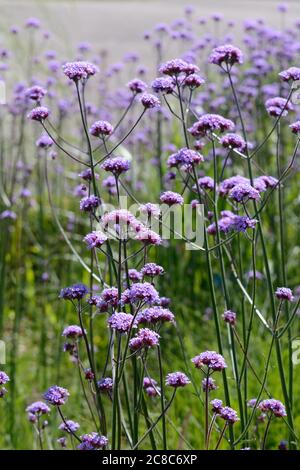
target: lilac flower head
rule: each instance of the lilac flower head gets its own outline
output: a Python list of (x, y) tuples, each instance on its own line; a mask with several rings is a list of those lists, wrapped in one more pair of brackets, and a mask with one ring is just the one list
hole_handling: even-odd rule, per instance
[(155, 232), (154, 231), (147, 228), (140, 228), (136, 236), (135, 235), (135, 240), (140, 241), (146, 245), (160, 245), (161, 243), (161, 239), (160, 235)]
[(218, 399), (213, 399), (215, 400), (211, 400), (210, 404), (212, 405), (212, 411), (217, 414), (221, 414), (220, 413), (223, 408), (223, 404), (222, 400)]
[(80, 427), (79, 423), (75, 422), (72, 420), (66, 420), (65, 424), (64, 422), (60, 424), (59, 429), (66, 432), (71, 433), (75, 433)]
[(255, 398), (251, 398), (253, 399), (248, 400), (247, 405), (249, 408), (253, 408), (255, 407), (257, 403), (257, 399)]
[(87, 451), (94, 450), (98, 450), (106, 448), (108, 444), (108, 439), (104, 436), (100, 435), (95, 432), (91, 432), (93, 433), (82, 435), (81, 438), (82, 442), (78, 445), (78, 449)]
[(216, 384), (214, 379), (210, 377), (206, 377), (202, 380), (201, 385), (202, 383), (202, 390), (205, 391), (207, 390), (210, 391), (216, 390), (218, 388)]
[(53, 385), (46, 391), (44, 395), (44, 399), (50, 404), (54, 406), (60, 406), (65, 404), (69, 396), (70, 395), (68, 390), (62, 387), (55, 385)]
[(288, 113), (288, 111), (292, 111), (293, 107), (291, 103), (287, 101), (287, 99), (280, 97), (274, 97), (276, 98), (271, 98), (266, 101), (265, 104), (266, 109), (269, 115), (275, 117), (282, 116), (286, 116)]
[(142, 280), (142, 276), (140, 272), (137, 270), (132, 268), (128, 270), (128, 276), (131, 281), (136, 282), (140, 282)]
[(222, 116), (215, 114), (206, 114), (201, 116), (198, 121), (194, 123), (192, 127), (188, 129), (191, 134), (195, 137), (202, 136), (209, 132), (213, 132), (217, 131), (222, 132), (232, 130), (235, 128), (234, 124), (231, 120), (227, 119)]
[(290, 125), (289, 126), (292, 132), (292, 133), (297, 134), (299, 134), (300, 132), (300, 121), (297, 121), (295, 122)]
[(228, 323), (233, 326), (236, 324), (236, 313), (230, 310), (226, 310), (223, 314), (222, 317), (225, 322)]
[(131, 330), (131, 329), (133, 325), (133, 319), (134, 319), (133, 315), (122, 312), (117, 312), (110, 316), (107, 321), (108, 325), (111, 329), (116, 331), (120, 333), (125, 333)]
[(3, 385), (7, 383), (10, 379), (8, 375), (3, 371), (0, 371), (0, 385)]
[(110, 287), (112, 288), (107, 288), (102, 291), (101, 295), (101, 299), (106, 303), (114, 307), (117, 307), (118, 303), (118, 289), (115, 287)]
[(91, 76), (95, 75), (99, 70), (97, 66), (89, 62), (83, 61), (79, 61), (75, 62), (68, 62), (64, 64), (62, 68), (64, 73), (69, 79), (74, 81), (75, 82), (82, 80), (88, 79)]
[(184, 373), (180, 372), (172, 372), (174, 373), (169, 373), (166, 377), (166, 385), (171, 387), (176, 388), (183, 387), (191, 383), (187, 376)]
[(219, 354), (214, 351), (205, 351), (194, 357), (192, 360), (196, 368), (201, 368), (206, 365), (208, 369), (210, 369), (214, 371), (220, 371), (226, 368), (227, 366), (225, 361), (222, 355)]
[[(232, 218), (232, 223), (229, 228), (234, 230), (238, 232), (246, 232), (247, 229), (254, 229), (258, 221), (256, 219), (252, 219), (247, 216), (237, 216), (237, 215)], [(221, 218), (219, 222), (221, 222)]]
[(155, 387), (157, 385), (157, 381), (149, 377), (144, 377), (143, 382), (143, 388), (145, 389), (149, 387)]
[(156, 276), (163, 275), (164, 273), (164, 268), (161, 266), (155, 263), (146, 263), (141, 270), (141, 274), (144, 276), (154, 277)]
[(213, 190), (214, 188), (214, 181), (211, 177), (207, 176), (205, 176), (198, 179), (198, 181), (199, 187), (206, 190)]
[(195, 73), (189, 75), (183, 80), (183, 84), (185, 87), (189, 87), (190, 89), (194, 89), (199, 87), (205, 83), (205, 81), (202, 77)]
[(41, 24), (40, 20), (34, 17), (31, 17), (26, 20), (25, 25), (28, 28), (39, 29), (41, 25)]
[(266, 412), (271, 412), (276, 417), (284, 417), (286, 416), (286, 412), (285, 407), (279, 400), (273, 399), (266, 399), (261, 402), (258, 407), (261, 411)]
[(143, 93), (147, 88), (147, 84), (141, 80), (136, 78), (132, 80), (131, 80), (127, 85), (130, 90), (134, 93), (136, 94)]
[(276, 297), (281, 300), (285, 300), (293, 303), (294, 297), (291, 289), (286, 287), (278, 287), (275, 293)]
[(130, 161), (125, 159), (121, 157), (116, 157), (112, 158), (108, 158), (101, 166), (102, 169), (108, 172), (110, 172), (117, 176), (129, 170), (130, 166)]
[(250, 199), (258, 201), (260, 199), (260, 195), (258, 191), (248, 183), (240, 183), (235, 186), (231, 189), (229, 193), (229, 197), (237, 202), (244, 202)]
[(108, 136), (112, 134), (114, 129), (112, 125), (107, 121), (100, 121), (102, 120), (94, 122), (89, 130), (90, 134), (96, 137), (99, 137)]
[(152, 304), (159, 302), (159, 295), (156, 289), (148, 282), (138, 283), (134, 284), (128, 289), (123, 292), (121, 296), (121, 304), (133, 303), (134, 304), (140, 302)]
[(130, 340), (129, 345), (130, 349), (135, 351), (140, 349), (143, 348), (151, 348), (156, 346), (159, 344), (159, 340), (160, 336), (155, 332), (154, 331), (147, 328), (146, 328), (139, 330), (137, 334)]
[(143, 93), (140, 100), (142, 105), (147, 109), (154, 108), (156, 108), (160, 106), (160, 102), (157, 97), (151, 94), (147, 93)]
[(82, 337), (83, 335), (83, 333), (82, 328), (76, 325), (70, 325), (63, 330), (62, 336), (66, 337), (67, 338), (77, 339)]
[(26, 408), (26, 412), (30, 414), (31, 415), (37, 416), (41, 416), (43, 414), (49, 414), (50, 412), (50, 408), (45, 403), (41, 401), (38, 401), (33, 403)]
[(294, 81), (300, 80), (300, 68), (296, 67), (290, 67), (290, 68), (279, 73), (279, 77), (284, 81), (287, 82), (291, 80)]
[(239, 184), (249, 184), (249, 179), (239, 175), (238, 175), (231, 177), (222, 181), (222, 182), (219, 187), (219, 192), (220, 196), (224, 197), (228, 195), (231, 189), (235, 186)]
[[(90, 168), (88, 168), (84, 170), (79, 174), (79, 177), (86, 181), (92, 181), (93, 176), (92, 171)], [(97, 174), (95, 175), (96, 179), (99, 179), (99, 175)]]
[(228, 424), (233, 424), (240, 420), (239, 419), (237, 413), (234, 409), (231, 408), (226, 406), (227, 407), (223, 407), (220, 412), (220, 417), (225, 420)]
[(138, 313), (136, 320), (138, 324), (146, 324), (144, 323), (152, 324), (168, 322), (174, 322), (174, 314), (168, 309), (164, 308), (160, 306), (154, 306), (145, 309)]
[(159, 72), (165, 75), (174, 76), (176, 76), (184, 72), (188, 63), (181, 59), (174, 59), (169, 61), (168, 61), (162, 65), (159, 69)]
[(48, 148), (52, 146), (53, 145), (53, 141), (47, 134), (43, 134), (37, 139), (36, 144), (36, 146), (40, 148)]
[(235, 64), (243, 64), (243, 55), (240, 49), (230, 44), (225, 45), (219, 46), (214, 49), (213, 50), (209, 58), (209, 62), (220, 66), (224, 63), (231, 68)]
[(106, 377), (101, 379), (97, 382), (97, 386), (100, 391), (105, 393), (110, 392), (113, 390), (113, 382), (112, 378), (108, 377)]
[(84, 298), (87, 295), (88, 291), (87, 287), (83, 284), (74, 284), (74, 285), (62, 289), (59, 297), (66, 300), (80, 300)]
[(158, 77), (152, 82), (151, 86), (154, 92), (158, 93), (167, 94), (172, 94), (175, 88), (175, 83), (172, 77)]
[(26, 90), (25, 92), (25, 96), (34, 101), (40, 102), (45, 95), (47, 94), (47, 90), (38, 85), (34, 85)]
[(84, 240), (88, 247), (92, 249), (93, 248), (98, 248), (102, 246), (107, 240), (108, 239), (107, 236), (100, 231), (93, 231), (85, 236), (83, 240)]
[(160, 197), (160, 201), (170, 206), (177, 204), (181, 205), (185, 202), (184, 201), (183, 197), (179, 194), (175, 192), (171, 191), (167, 191), (163, 193), (162, 193)]
[(237, 150), (241, 151), (245, 150), (246, 146), (246, 144), (244, 140), (240, 135), (231, 133), (228, 133), (221, 138), (220, 142), (222, 146), (226, 148), (230, 147), (234, 149), (239, 149)]
[(86, 212), (90, 212), (100, 206), (101, 202), (101, 201), (98, 196), (93, 195), (89, 195), (91, 196), (87, 196), (81, 199), (80, 204), (80, 210)]
[(141, 212), (150, 216), (158, 217), (160, 214), (160, 210), (158, 205), (157, 204), (153, 204), (149, 202), (150, 203), (142, 204), (140, 207)]
[(27, 118), (36, 121), (42, 121), (46, 119), (49, 115), (49, 111), (47, 107), (41, 106), (40, 106), (33, 109), (28, 113)]

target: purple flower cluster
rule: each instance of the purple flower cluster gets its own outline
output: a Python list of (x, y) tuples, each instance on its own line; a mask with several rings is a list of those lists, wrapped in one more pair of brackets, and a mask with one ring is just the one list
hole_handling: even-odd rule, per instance
[(101, 201), (98, 196), (92, 195), (88, 196), (87, 196), (81, 199), (80, 204), (80, 210), (86, 212), (90, 212), (94, 210), (100, 206), (101, 205)]
[(222, 317), (225, 322), (233, 326), (236, 324), (236, 313), (230, 310), (226, 310), (223, 314)]
[(121, 157), (113, 157), (115, 158), (110, 158), (105, 161), (101, 166), (102, 169), (108, 172), (110, 172), (117, 176), (129, 170), (130, 166), (130, 161), (125, 159)]
[(113, 382), (112, 378), (108, 377), (104, 377), (97, 382), (97, 386), (100, 391), (104, 393), (107, 393), (112, 391), (113, 389)]
[(108, 440), (106, 437), (99, 434), (95, 432), (91, 432), (93, 433), (82, 435), (81, 438), (82, 442), (78, 445), (78, 449), (81, 450), (88, 451), (105, 449), (106, 448), (108, 444)]
[(63, 336), (69, 339), (78, 339), (82, 337), (83, 335), (83, 333), (82, 328), (76, 325), (69, 325), (71, 326), (67, 326), (63, 331), (62, 336)]
[(227, 66), (231, 67), (235, 64), (243, 64), (243, 56), (242, 51), (238, 48), (230, 44), (226, 44), (217, 47), (213, 50), (209, 58), (209, 62), (213, 64), (221, 66), (224, 62)]
[(195, 367), (200, 369), (204, 366), (205, 366), (213, 371), (220, 371), (226, 368), (227, 366), (225, 361), (222, 355), (219, 354), (214, 351), (206, 351), (201, 353), (193, 358), (192, 359), (193, 364), (194, 362)]
[(50, 404), (54, 406), (60, 406), (65, 404), (70, 394), (68, 390), (62, 387), (56, 385), (52, 385), (44, 394), (44, 399)]
[(204, 136), (208, 133), (220, 131), (218, 132), (222, 132), (229, 131), (234, 129), (234, 124), (231, 120), (227, 119), (220, 115), (216, 114), (205, 114), (198, 119), (189, 130), (192, 136), (197, 137)]
[(159, 338), (160, 338), (159, 334), (147, 328), (142, 328), (144, 329), (139, 330), (135, 337), (134, 337), (130, 340), (129, 345), (130, 349), (135, 351), (139, 350), (143, 348), (152, 348), (158, 345), (159, 343)]
[(50, 409), (48, 406), (48, 405), (41, 401), (37, 401), (27, 406), (26, 411), (29, 415), (40, 416), (43, 414), (48, 414), (50, 413)]
[(49, 111), (47, 107), (41, 106), (40, 106), (33, 109), (29, 112), (27, 116), (29, 120), (30, 119), (36, 121), (42, 121), (46, 119), (49, 115)]
[(64, 64), (62, 68), (64, 73), (69, 79), (75, 81), (73, 82), (77, 82), (80, 80), (84, 80), (96, 74), (99, 70), (97, 66), (89, 62), (83, 61), (77, 61), (73, 62), (68, 62)]
[(66, 420), (66, 422), (61, 423), (59, 427), (59, 429), (68, 433), (75, 433), (80, 427), (79, 423), (75, 422), (72, 420)]
[(144, 276), (148, 276), (152, 278), (164, 274), (164, 268), (161, 266), (155, 263), (146, 263), (141, 270), (141, 275)]
[(291, 289), (286, 287), (278, 287), (275, 293), (276, 297), (280, 300), (285, 300), (291, 302), (293, 302), (294, 298), (293, 293)]
[(83, 240), (85, 240), (84, 241), (90, 249), (96, 248), (100, 248), (107, 240), (108, 239), (107, 236), (100, 231), (93, 231), (85, 236)]
[(60, 293), (60, 298), (62, 298), (66, 300), (80, 300), (84, 298), (87, 295), (88, 291), (87, 287), (83, 284), (74, 284), (74, 285), (62, 289)]
[(126, 304), (130, 303), (135, 304), (140, 302), (143, 303), (153, 304), (159, 302), (159, 295), (157, 291), (153, 285), (147, 282), (142, 283), (137, 283), (133, 284), (130, 288), (124, 291), (121, 296), (121, 303)]
[(111, 329), (116, 331), (120, 333), (126, 333), (130, 331), (133, 326), (133, 319), (134, 319), (133, 315), (122, 312), (117, 312), (110, 316), (107, 321), (108, 325)]
[(174, 315), (171, 311), (160, 306), (154, 306), (143, 310), (143, 311), (139, 312), (136, 319), (138, 324), (146, 324), (144, 323), (152, 324), (169, 322), (174, 323)]
[(89, 130), (90, 134), (96, 137), (100, 137), (109, 136), (113, 133), (114, 128), (113, 127), (109, 122), (105, 121), (98, 121), (94, 122)]
[(189, 384), (191, 383), (187, 376), (184, 373), (180, 372), (172, 372), (174, 373), (169, 373), (166, 377), (166, 385), (175, 388), (184, 387)]
[(261, 411), (266, 412), (270, 412), (276, 417), (284, 417), (286, 416), (286, 412), (285, 407), (279, 400), (273, 399), (267, 399), (260, 402), (259, 406), (258, 406)]
[(179, 194), (175, 192), (171, 191), (167, 191), (163, 193), (162, 193), (160, 197), (160, 201), (170, 206), (178, 204), (178, 205), (182, 205), (184, 202), (184, 201), (183, 197)]

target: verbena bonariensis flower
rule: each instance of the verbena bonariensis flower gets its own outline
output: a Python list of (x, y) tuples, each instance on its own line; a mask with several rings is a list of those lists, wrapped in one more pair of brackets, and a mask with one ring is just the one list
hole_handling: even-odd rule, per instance
[(36, 144), (36, 146), (40, 148), (48, 148), (52, 146), (54, 142), (53, 141), (47, 134), (43, 134), (37, 139)]
[(101, 294), (101, 299), (106, 303), (111, 306), (116, 307), (118, 304), (118, 298), (119, 300), (118, 293), (118, 289), (115, 287), (111, 287), (103, 290)]
[(293, 123), (289, 126), (291, 129), (292, 133), (297, 134), (299, 134), (300, 132), (300, 121), (297, 121)]
[(154, 217), (158, 217), (160, 214), (160, 210), (159, 205), (148, 202), (149, 203), (143, 204), (140, 207), (141, 212), (148, 215), (149, 217), (153, 216)]
[(243, 64), (243, 56), (242, 51), (238, 48), (230, 44), (225, 44), (214, 48), (209, 58), (209, 62), (220, 66), (224, 63), (230, 67), (231, 67), (235, 64)]
[(34, 17), (29, 17), (25, 22), (25, 26), (28, 28), (39, 29), (41, 25), (41, 23), (39, 19)]
[(223, 404), (222, 400), (218, 399), (212, 399), (210, 403), (212, 407), (212, 411), (217, 414), (221, 414), (220, 413), (223, 408)]
[(171, 191), (167, 191), (163, 193), (162, 193), (160, 197), (160, 201), (170, 206), (178, 204), (178, 205), (182, 205), (184, 202), (184, 201), (183, 197), (179, 194), (175, 192)]
[(78, 445), (78, 449), (86, 451), (95, 450), (105, 449), (107, 447), (108, 443), (108, 439), (104, 436), (100, 435), (95, 432), (91, 432), (93, 433), (82, 435), (81, 438), (82, 442)]
[(276, 186), (278, 186), (278, 179), (275, 178), (271, 176), (270, 176), (265, 175), (258, 177), (253, 180), (253, 184), (254, 188), (258, 190), (260, 192), (262, 192), (268, 189), (268, 188), (272, 188)]
[(135, 351), (144, 348), (149, 349), (147, 348), (152, 348), (158, 345), (160, 336), (159, 334), (147, 328), (142, 328), (144, 329), (139, 330), (137, 334), (129, 341), (129, 345), (130, 349)]
[(97, 208), (101, 205), (101, 201), (99, 197), (94, 195), (89, 195), (91, 196), (87, 196), (81, 199), (80, 204), (80, 210), (86, 212), (90, 212)]
[(242, 137), (240, 135), (232, 133), (225, 134), (227, 135), (222, 136), (220, 140), (220, 144), (225, 148), (226, 148), (230, 147), (234, 149), (238, 149), (240, 151), (244, 151), (246, 147), (246, 143)]
[(258, 407), (261, 411), (266, 412), (270, 412), (276, 417), (285, 417), (286, 415), (286, 411), (285, 407), (279, 400), (273, 399), (266, 399), (261, 402)]
[(156, 276), (163, 275), (164, 273), (164, 268), (161, 266), (155, 263), (146, 263), (141, 270), (141, 274), (144, 276), (154, 277)]
[(104, 393), (107, 393), (112, 391), (113, 387), (113, 382), (112, 378), (108, 377), (104, 377), (97, 382), (97, 386), (100, 391)]
[(128, 87), (132, 92), (136, 94), (143, 93), (147, 88), (147, 84), (141, 80), (137, 78), (136, 78), (132, 80), (127, 84)]
[(260, 195), (259, 193), (254, 187), (247, 183), (240, 183), (235, 186), (231, 189), (229, 193), (229, 197), (235, 201), (240, 203), (249, 200), (249, 199), (258, 201), (259, 199), (260, 201)]
[(87, 287), (83, 284), (74, 284), (74, 285), (62, 289), (60, 293), (60, 298), (62, 298), (66, 300), (80, 300), (84, 298), (87, 295), (88, 291)]
[(249, 179), (239, 175), (237, 175), (226, 179), (222, 181), (218, 188), (218, 189), (220, 196), (224, 197), (228, 195), (231, 189), (235, 186), (239, 184), (248, 184), (250, 183)]
[(219, 354), (214, 351), (206, 351), (201, 353), (193, 358), (192, 359), (193, 364), (194, 362), (195, 367), (200, 369), (204, 366), (207, 366), (207, 368), (212, 370), (213, 371), (220, 371), (226, 368), (227, 366), (225, 361), (222, 355)]
[(63, 437), (58, 438), (57, 441), (57, 442), (62, 448), (66, 448), (67, 446), (67, 438), (63, 436)]
[(128, 276), (131, 281), (136, 282), (140, 282), (142, 279), (142, 274), (137, 270), (132, 268), (128, 270)]
[(140, 241), (146, 245), (160, 245), (161, 243), (161, 239), (160, 235), (155, 232), (154, 231), (147, 228), (141, 228), (138, 232), (135, 237), (135, 240)]
[(146, 324), (144, 323), (152, 324), (168, 322), (172, 322), (173, 323), (175, 318), (173, 313), (169, 310), (160, 306), (154, 306), (145, 309), (138, 313), (136, 320), (138, 324)]
[(275, 293), (276, 297), (281, 300), (285, 300), (291, 302), (294, 300), (294, 297), (291, 289), (286, 287), (278, 287)]
[(88, 79), (90, 77), (96, 74), (99, 70), (97, 66), (96, 65), (89, 62), (83, 61), (77, 61), (73, 62), (68, 62), (64, 64), (62, 68), (64, 73), (67, 77), (75, 82), (82, 80)]
[(81, 327), (76, 325), (69, 325), (63, 330), (62, 335), (63, 336), (67, 338), (77, 339), (82, 337), (83, 336), (83, 332)]
[(171, 387), (176, 388), (183, 387), (191, 383), (187, 376), (184, 373), (180, 372), (175, 372), (167, 374), (166, 379), (166, 385)]
[(236, 411), (233, 409), (227, 406), (224, 406), (220, 411), (219, 416), (226, 421), (227, 424), (233, 424), (240, 420), (239, 419)]
[(279, 77), (284, 81), (287, 82), (291, 80), (294, 81), (300, 80), (300, 68), (298, 67), (291, 67), (279, 73)]
[(116, 157), (112, 158), (108, 158), (101, 166), (102, 169), (108, 172), (110, 172), (117, 176), (129, 170), (130, 166), (130, 161), (125, 159), (121, 157)]
[(157, 381), (149, 377), (144, 377), (143, 382), (143, 388), (146, 389), (149, 387), (155, 387), (157, 385)]
[(33, 402), (33, 403), (26, 407), (26, 412), (32, 415), (39, 416), (40, 416), (43, 414), (49, 414), (51, 410), (50, 409), (48, 405), (41, 401), (36, 401), (38, 402)]
[(205, 160), (204, 158), (201, 154), (194, 150), (186, 148), (182, 148), (176, 153), (171, 156), (168, 160), (168, 166), (170, 167), (175, 166), (188, 165), (186, 166), (197, 165)]
[(205, 81), (202, 77), (195, 73), (194, 73), (190, 75), (186, 76), (182, 82), (183, 86), (190, 88), (192, 90), (196, 88), (198, 88), (205, 83)]
[(108, 238), (103, 232), (99, 231), (94, 231), (92, 232), (87, 234), (83, 239), (89, 248), (98, 248), (102, 246), (107, 240)]
[(66, 422), (61, 423), (59, 427), (59, 429), (68, 433), (75, 433), (80, 427), (79, 423), (76, 422), (72, 420), (66, 420)]
[(45, 95), (47, 94), (47, 90), (40, 86), (36, 85), (34, 85), (26, 90), (25, 95), (25, 96), (34, 101), (40, 102)]
[(251, 398), (253, 399), (248, 400), (247, 405), (249, 408), (253, 408), (255, 407), (257, 403), (257, 399), (255, 398)]
[(165, 75), (176, 76), (180, 74), (185, 72), (188, 63), (181, 59), (176, 58), (169, 61), (168, 61), (159, 67), (159, 72)]
[(44, 399), (50, 404), (54, 406), (60, 406), (65, 404), (70, 394), (68, 390), (62, 387), (55, 385), (53, 385), (46, 391), (44, 395)]
[(159, 302), (159, 295), (156, 289), (148, 282), (138, 283), (133, 284), (130, 288), (125, 290), (121, 295), (121, 304), (133, 303), (137, 303), (139, 302), (153, 304)]
[(154, 92), (158, 93), (167, 94), (172, 94), (175, 88), (176, 84), (172, 77), (158, 77), (152, 82), (151, 86)]
[(126, 333), (131, 330), (131, 329), (134, 325), (134, 319), (133, 315), (122, 312), (117, 312), (110, 316), (107, 321), (108, 325), (111, 329), (116, 331), (120, 333)]
[[(198, 181), (199, 187), (206, 190), (213, 190), (214, 188), (214, 182), (213, 178), (212, 178), (208, 176), (205, 176), (198, 179)], [(199, 205), (199, 202), (198, 203)]]
[(43, 106), (40, 106), (33, 109), (29, 112), (27, 116), (29, 120), (30, 119), (36, 121), (42, 121), (46, 119), (49, 115), (49, 111), (47, 107)]
[(99, 120), (101, 121), (97, 121), (92, 124), (89, 130), (90, 134), (96, 137), (100, 137), (109, 136), (112, 134), (114, 129), (112, 125), (107, 121)]
[(202, 383), (202, 390), (204, 391), (208, 390), (209, 391), (216, 390), (218, 388), (216, 384), (214, 379), (210, 377), (206, 377), (202, 380), (201, 385)]
[(223, 132), (233, 130), (235, 126), (231, 120), (227, 119), (220, 115), (214, 114), (205, 114), (199, 118), (197, 122), (194, 123), (192, 127), (188, 129), (191, 134), (195, 137), (203, 136), (207, 133), (216, 132), (216, 131)]
[(3, 371), (0, 371), (0, 385), (3, 385), (7, 383), (10, 379), (8, 375)]
[(143, 93), (140, 100), (141, 103), (144, 107), (146, 109), (156, 108), (160, 106), (160, 102), (158, 98), (155, 96), (151, 94), (147, 93)]
[[(79, 174), (79, 177), (86, 181), (92, 181), (93, 177), (92, 170), (89, 168), (88, 168), (84, 170)], [(95, 178), (98, 179), (99, 179), (99, 175), (97, 174), (95, 174)]]
[(280, 97), (274, 97), (276, 98), (271, 98), (266, 101), (265, 104), (266, 109), (269, 115), (275, 117), (282, 116), (286, 116), (288, 113), (288, 111), (292, 111), (294, 109), (292, 104), (287, 99)]
[(222, 317), (225, 322), (228, 323), (233, 326), (236, 324), (236, 313), (230, 310), (226, 310), (223, 314)]

